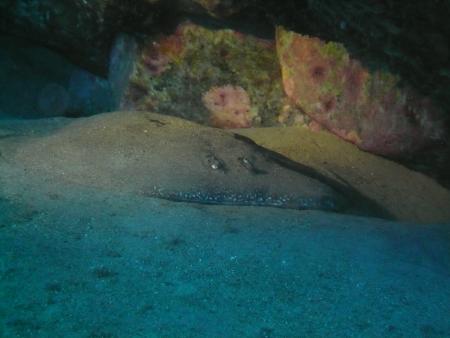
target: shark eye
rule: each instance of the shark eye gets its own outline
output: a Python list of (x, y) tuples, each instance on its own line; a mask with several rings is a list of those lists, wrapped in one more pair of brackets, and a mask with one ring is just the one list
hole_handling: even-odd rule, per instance
[(252, 170), (253, 166), (249, 160), (247, 158), (243, 157), (239, 157), (238, 159), (242, 166), (249, 170)]
[(209, 154), (206, 158), (206, 165), (210, 168), (215, 171), (221, 171), (225, 172), (226, 171), (226, 167), (223, 161), (219, 159), (215, 156), (213, 154)]
[(267, 171), (259, 169), (255, 164), (251, 162), (248, 158), (244, 157), (239, 157), (238, 160), (242, 166), (246, 169), (252, 174), (254, 175), (267, 174)]

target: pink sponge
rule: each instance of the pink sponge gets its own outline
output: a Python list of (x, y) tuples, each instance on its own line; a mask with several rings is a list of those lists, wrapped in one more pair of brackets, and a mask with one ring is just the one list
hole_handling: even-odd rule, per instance
[(246, 128), (251, 127), (252, 121), (255, 114), (252, 110), (250, 99), (246, 91), (242, 87), (238, 86), (225, 85), (220, 87), (213, 87), (204, 94), (202, 98), (204, 104), (211, 114), (209, 121), (211, 126), (222, 128)]

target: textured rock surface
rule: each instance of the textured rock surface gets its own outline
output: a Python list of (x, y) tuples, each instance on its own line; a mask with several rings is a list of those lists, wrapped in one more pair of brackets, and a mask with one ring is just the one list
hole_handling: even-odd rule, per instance
[(26, 40), (2, 36), (0, 34), (0, 44), (2, 49), (0, 55), (0, 116), (35, 118), (55, 116), (86, 116), (110, 110), (114, 107), (114, 98), (110, 82), (87, 71), (75, 66), (59, 55), (43, 47), (33, 44)]
[[(260, 39), (230, 30), (212, 30), (190, 23), (183, 23), (175, 33), (147, 43), (142, 49), (130, 80), (130, 85), (125, 97), (123, 107), (132, 110), (150, 110), (165, 114), (174, 115), (205, 124), (211, 124), (218, 127), (236, 126), (261, 126), (274, 125), (288, 120), (301, 114), (296, 108), (286, 107), (285, 96), (282, 89), (281, 75), (273, 41)], [(246, 94), (234, 95), (240, 91), (222, 90), (224, 97), (235, 103), (238, 113), (234, 116), (230, 116), (230, 123), (225, 123), (222, 117), (218, 123), (211, 105), (205, 104), (204, 96), (216, 87), (223, 88), (240, 88)], [(285, 112), (282, 118), (278, 116), (281, 111)], [(248, 108), (242, 111), (242, 107)]]
[(277, 29), (277, 49), (281, 66), (285, 92), (292, 100), (317, 122), (332, 132), (346, 140), (353, 142), (366, 151), (393, 157), (405, 157), (412, 154), (430, 144), (442, 142), (444, 137), (443, 113), (435, 108), (429, 100), (420, 97), (407, 88), (400, 88), (398, 78), (386, 72), (377, 71), (372, 73), (361, 65), (357, 60), (351, 59), (343, 45), (331, 42), (327, 43), (317, 38), (307, 37), (281, 28)]
[(270, 33), (269, 27), (282, 25), (300, 33), (316, 36), (328, 41), (338, 41), (344, 44), (356, 58), (362, 60), (364, 65), (371, 69), (386, 70), (399, 75), (407, 83), (424, 95), (432, 97), (435, 102), (448, 112), (450, 101), (448, 94), (450, 87), (450, 63), (448, 62), (450, 53), (448, 42), (450, 35), (450, 24), (448, 18), (450, 11), (450, 3), (446, 1), (416, 1), (405, 3), (392, 1), (350, 0), (343, 3), (332, 0), (288, 0), (281, 2), (277, 0), (243, 0), (239, 1), (221, 0), (199, 0), (213, 15), (243, 28), (253, 28), (253, 34)]
[(211, 22), (207, 15), (222, 19), (212, 24), (227, 25), (261, 36), (272, 36), (275, 25), (284, 25), (296, 31), (343, 43), (366, 65), (379, 69), (386, 68), (398, 74), (422, 93), (431, 96), (444, 108), (449, 106), (450, 100), (447, 94), (450, 87), (450, 74), (448, 38), (450, 31), (448, 19), (450, 4), (444, 1), (410, 2), (406, 4), (388, 1), (354, 0), (347, 1), (345, 5), (331, 0), (288, 0), (281, 2), (277, 0), (242, 0), (238, 1), (222, 0), (137, 0), (130, 1), (106, 0), (83, 1), (79, 0), (58, 1), (54, 0), (31, 1), (21, 0), (9, 0), (0, 2), (0, 30), (47, 44), (61, 51), (81, 64), (106, 73), (107, 51), (115, 33), (122, 31), (148, 34), (152, 30), (165, 28), (181, 14), (201, 16), (202, 21)]
[(105, 75), (108, 63), (109, 48), (113, 38), (113, 33), (106, 30), (104, 1), (89, 2), (81, 1), (57, 1), (53, 0), (35, 1), (27, 1), (17, 0), (15, 1), (2, 1), (0, 5), (0, 17), (3, 30), (51, 47), (62, 52), (68, 57), (89, 68), (94, 68)]
[(110, 51), (117, 33), (137, 30), (136, 24), (142, 24), (141, 28), (149, 27), (156, 22), (159, 12), (153, 7), (151, 2), (137, 1), (97, 0), (90, 1), (74, 0), (63, 1), (53, 0), (29, 1), (23, 0), (0, 1), (0, 31), (28, 39), (59, 51), (75, 63), (99, 75), (107, 76), (108, 72)]
[(52, 50), (20, 38), (0, 35), (0, 44), (2, 48), (0, 54), (0, 113), (0, 117), (40, 118), (54, 116), (66, 116), (75, 117), (92, 115), (108, 111), (116, 110), (119, 106), (125, 89), (128, 84), (129, 77), (136, 54), (136, 41), (127, 34), (119, 34), (115, 40), (111, 52), (107, 77), (101, 77), (75, 65), (68, 60)]

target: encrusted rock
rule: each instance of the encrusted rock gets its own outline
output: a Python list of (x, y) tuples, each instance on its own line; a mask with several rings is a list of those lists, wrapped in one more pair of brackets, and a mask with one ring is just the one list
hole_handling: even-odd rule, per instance
[[(282, 87), (280, 70), (274, 43), (270, 40), (265, 40), (242, 34), (230, 29), (212, 30), (187, 22), (180, 25), (174, 34), (161, 37), (148, 42), (142, 49), (134, 68), (122, 107), (133, 110), (143, 110), (178, 116), (201, 123), (225, 128), (275, 125), (288, 120), (287, 116), (298, 112), (297, 108), (286, 105), (285, 97)], [(213, 107), (213, 101), (219, 102), (217, 95), (223, 95), (221, 102)], [(283, 111), (284, 116), (280, 120), (278, 114)], [(216, 94), (217, 101), (212, 97)]]
[(110, 51), (115, 38), (120, 32), (137, 30), (132, 25), (138, 23), (142, 26), (151, 25), (158, 21), (158, 10), (153, 6), (155, 1), (105, 0), (42, 0), (36, 1), (12, 0), (0, 2), (0, 30), (35, 42), (51, 48), (61, 53), (73, 62), (98, 75), (106, 76), (108, 72)]
[(325, 42), (317, 38), (301, 35), (279, 27), (277, 31), (277, 49), (282, 72), (285, 93), (314, 120), (332, 132), (346, 140), (354, 143), (364, 150), (378, 154), (399, 158), (412, 154), (428, 145), (441, 140), (444, 135), (444, 128), (442, 122), (442, 113), (433, 106), (430, 101), (416, 94), (409, 88), (399, 88), (399, 78), (389, 73), (381, 71), (370, 72), (357, 61), (350, 57), (343, 45), (332, 42)]

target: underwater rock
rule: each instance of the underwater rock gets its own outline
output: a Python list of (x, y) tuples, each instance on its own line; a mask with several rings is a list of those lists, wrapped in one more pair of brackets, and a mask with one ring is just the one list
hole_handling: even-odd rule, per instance
[(277, 31), (277, 49), (282, 70), (284, 89), (287, 95), (314, 120), (335, 134), (365, 150), (377, 154), (398, 158), (409, 156), (429, 145), (442, 141), (444, 135), (443, 114), (428, 99), (421, 97), (408, 88), (399, 88), (399, 78), (386, 72), (378, 71), (372, 73), (355, 60), (351, 59), (343, 45), (332, 42), (327, 43), (319, 39), (298, 34), (279, 27)]
[(216, 204), (253, 205), (300, 209), (319, 209), (333, 211), (346, 211), (349, 206), (348, 198), (324, 182), (312, 171), (305, 168), (300, 169), (249, 142), (245, 142), (224, 131), (204, 127), (178, 119), (145, 112), (118, 112), (98, 115), (73, 121), (45, 136), (20, 139), (4, 156), (8, 162), (27, 171), (31, 175), (54, 181), (60, 179), (78, 184), (106, 189), (180, 201)]
[[(186, 21), (179, 26), (175, 33), (155, 39), (142, 46), (121, 107), (128, 110), (151, 111), (180, 117), (203, 124), (218, 127), (229, 127), (270, 126), (290, 123), (295, 120), (293, 116), (300, 114), (299, 108), (287, 105), (286, 99), (282, 86), (280, 69), (273, 40), (265, 40), (242, 34), (230, 29), (211, 30)], [(238, 103), (240, 112), (244, 106), (245, 113), (231, 118), (224, 110), (211, 109), (211, 105), (205, 103), (204, 97), (211, 97), (211, 93), (217, 92), (215, 88), (233, 88), (241, 88), (246, 94), (236, 95), (240, 90), (223, 90), (228, 98), (240, 96), (241, 100), (231, 100)], [(283, 110), (283, 119), (278, 117)]]
[(127, 34), (121, 33), (115, 39), (111, 52), (109, 63), (108, 80), (112, 93), (112, 104), (115, 110), (120, 107), (124, 94), (129, 82), (130, 75), (133, 69), (133, 65), (137, 55), (137, 43), (134, 37)]
[(192, 0), (192, 2), (198, 4), (204, 9), (211, 15), (215, 17), (227, 17), (237, 13), (244, 7), (250, 4), (246, 1), (234, 1), (212, 0)]
[(108, 63), (109, 48), (114, 36), (113, 32), (105, 29), (110, 22), (105, 22), (105, 5), (109, 1), (79, 1), (75, 0), (67, 1), (50, 0), (34, 1), (13, 0), (13, 1), (2, 1), (0, 5), (0, 20), (5, 23), (2, 28), (6, 32), (50, 47), (62, 52), (78, 64), (105, 74)]
[(74, 65), (58, 54), (44, 47), (38, 46), (29, 41), (11, 37), (0, 36), (1, 49), (0, 58), (0, 116), (35, 118), (58, 116), (83, 116), (113, 110), (113, 98), (111, 86), (109, 81), (92, 74)]
[(106, 77), (108, 56), (114, 36), (120, 32), (142, 35), (171, 31), (181, 16), (190, 18), (210, 27), (231, 27), (236, 30), (267, 38), (272, 38), (275, 25), (283, 25), (294, 31), (332, 41), (342, 42), (365, 64), (378, 69), (389, 69), (422, 93), (431, 96), (448, 114), (450, 78), (448, 38), (450, 3), (443, 1), (424, 1), (405, 4), (398, 2), (364, 0), (347, 2), (344, 7), (338, 2), (330, 0), (305, 1), (289, 0), (284, 1), (270, 0), (168, 0), (68, 0), (64, 1), (52, 0), (29, 1), (25, 0), (0, 1), (0, 31), (26, 38), (53, 48), (63, 53), (75, 63)]
[(69, 102), (69, 96), (65, 88), (58, 84), (54, 83), (50, 83), (45, 86), (39, 93), (38, 98), (38, 106), (39, 116), (51, 116), (53, 113), (57, 116), (64, 116), (67, 110)]
[(139, 0), (134, 1), (100, 0), (68, 0), (64, 1), (56, 0), (41, 0), (37, 1), (18, 0), (0, 1), (0, 31), (30, 40), (59, 52), (75, 64), (97, 75), (107, 77), (109, 70), (109, 59), (112, 46), (117, 35), (124, 32), (138, 31), (137, 24), (141, 30), (150, 31), (158, 25), (162, 26), (170, 20), (166, 19), (160, 20), (161, 11), (153, 5), (161, 1)]
[(399, 75), (404, 83), (412, 87), (422, 95), (431, 97), (435, 103), (449, 114), (450, 98), (448, 94), (450, 87), (450, 65), (448, 61), (450, 54), (449, 41), (450, 24), (448, 18), (450, 11), (450, 2), (444, 1), (401, 2), (365, 0), (342, 3), (331, 0), (300, 1), (296, 0), (242, 0), (238, 1), (222, 0), (193, 0), (200, 4), (210, 15), (232, 25), (234, 29), (259, 34), (266, 32), (264, 36), (271, 36), (274, 26), (283, 25), (293, 31), (311, 36), (315, 36), (328, 41), (338, 41), (344, 44), (356, 58), (371, 69), (386, 70)]

